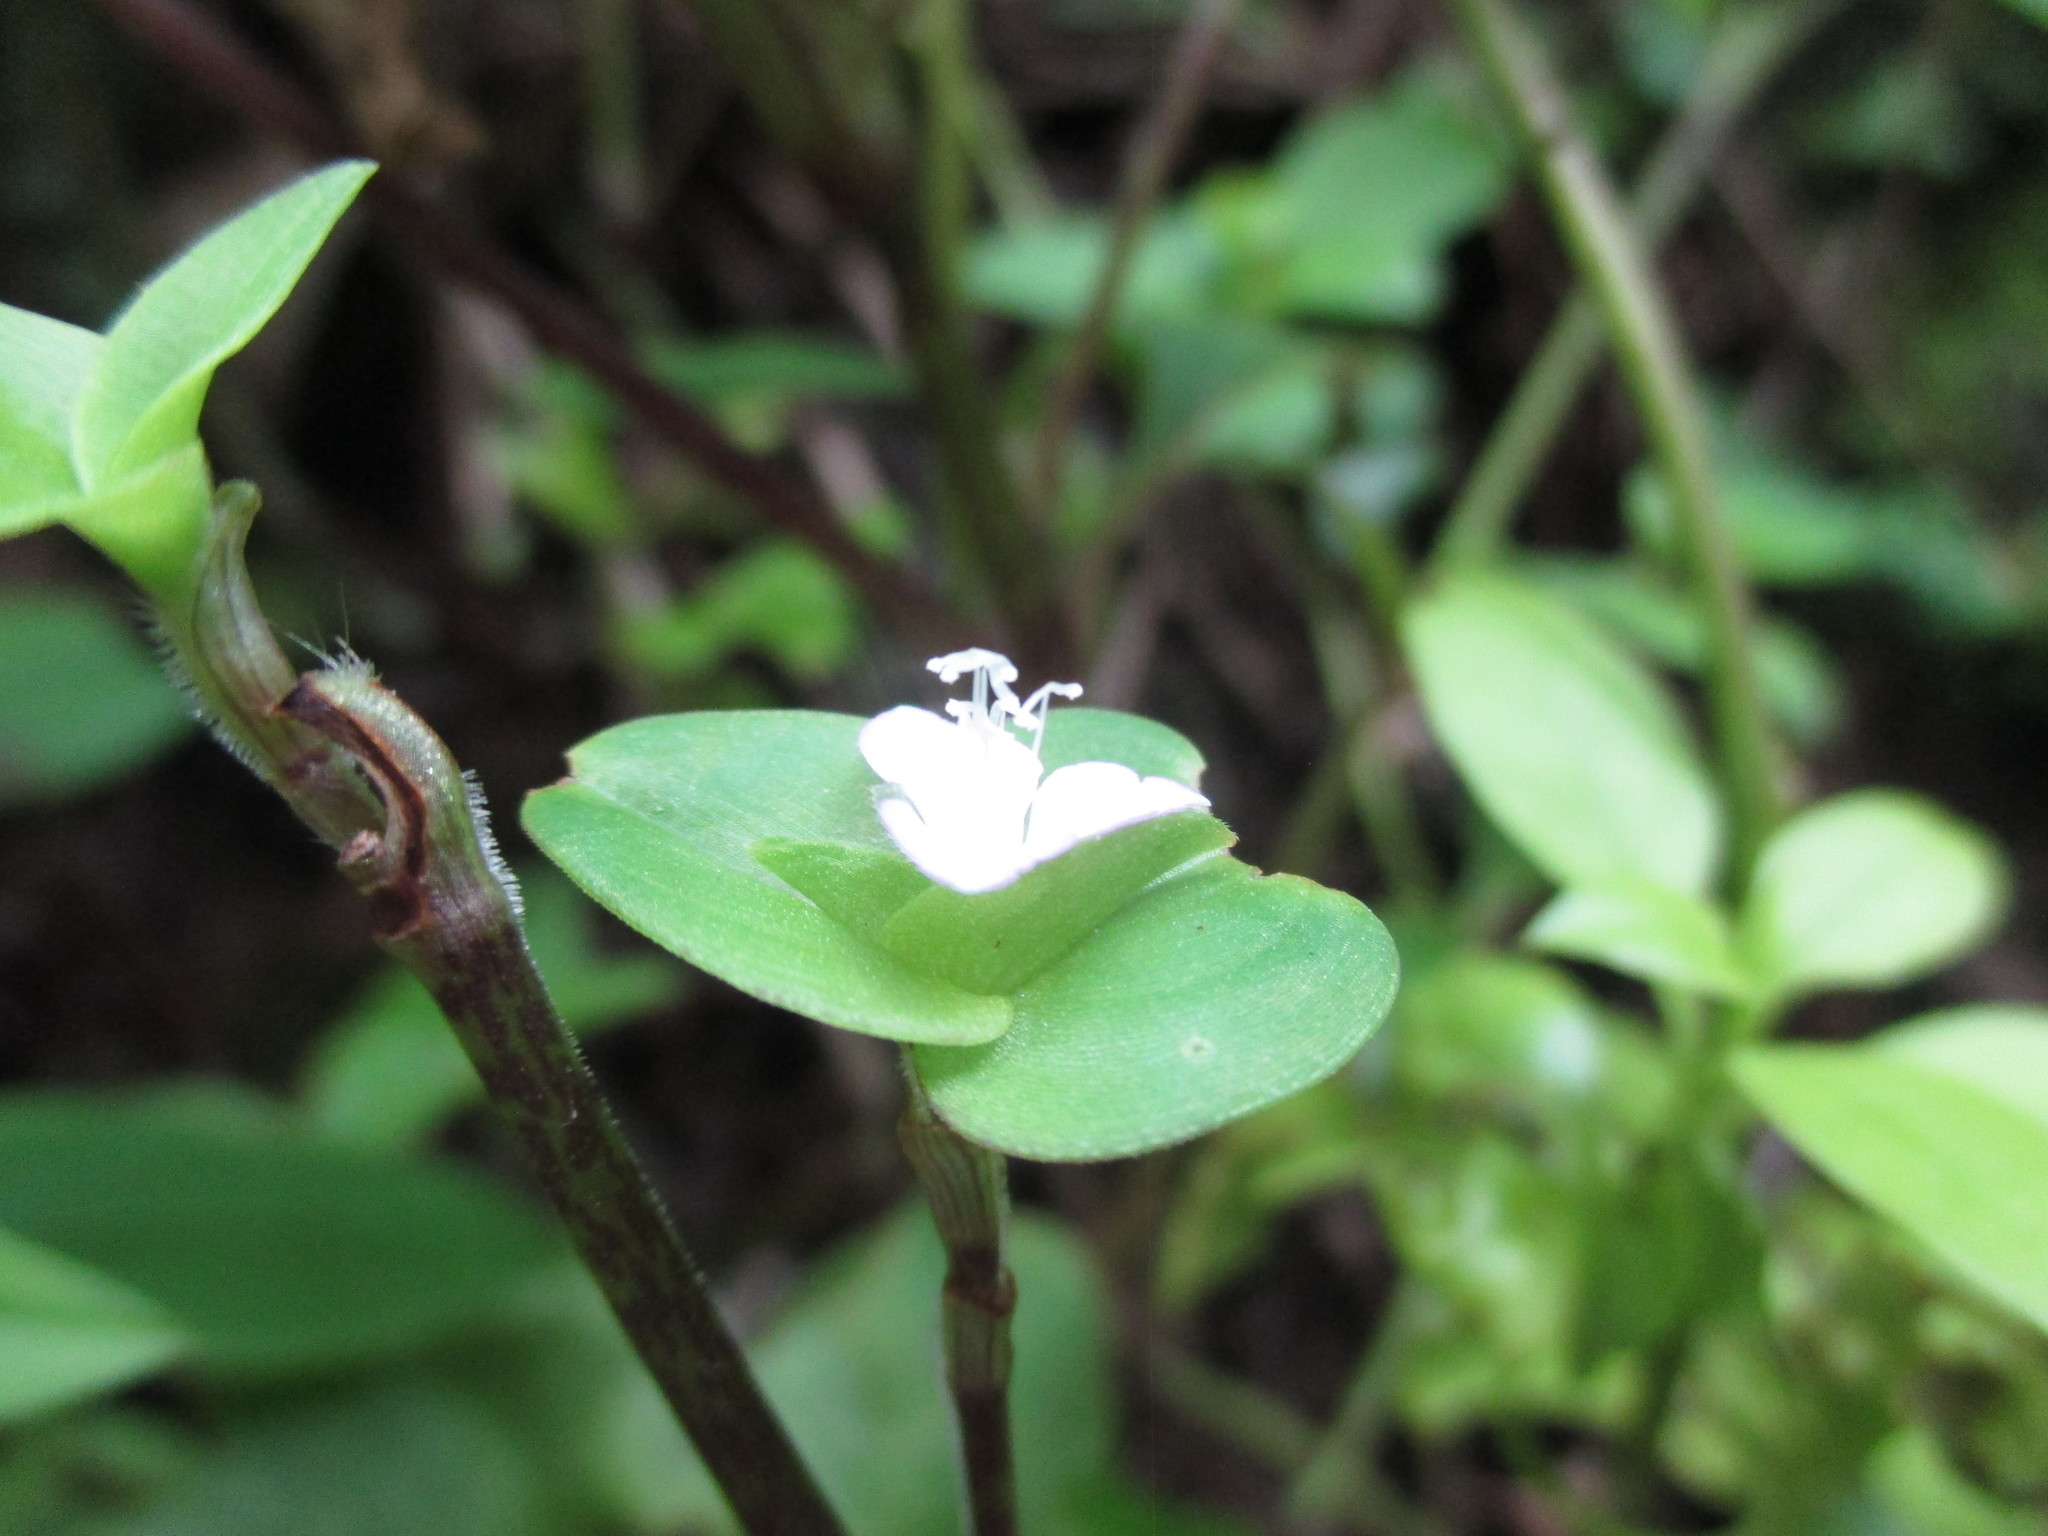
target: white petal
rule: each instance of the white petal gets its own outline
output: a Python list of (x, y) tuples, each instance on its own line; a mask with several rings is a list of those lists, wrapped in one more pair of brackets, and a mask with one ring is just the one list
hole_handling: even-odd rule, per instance
[(1079, 842), (1128, 825), (1179, 811), (1208, 807), (1207, 797), (1171, 779), (1155, 776), (1142, 778), (1128, 766), (1103, 761), (1067, 765), (1046, 777), (1032, 803), (1025, 847), (1033, 865), (1054, 858)]
[(931, 880), (965, 894), (981, 894), (1013, 883), (1027, 868), (1021, 841), (978, 840), (950, 834), (929, 826), (906, 799), (891, 797), (882, 800), (877, 808), (881, 821), (900, 850)]
[(884, 781), (898, 785), (924, 819), (935, 826), (964, 819), (1012, 827), (1021, 840), (1023, 819), (1043, 769), (1034, 754), (1005, 730), (949, 720), (913, 706), (899, 706), (869, 720), (860, 733), (859, 746), (869, 765)]

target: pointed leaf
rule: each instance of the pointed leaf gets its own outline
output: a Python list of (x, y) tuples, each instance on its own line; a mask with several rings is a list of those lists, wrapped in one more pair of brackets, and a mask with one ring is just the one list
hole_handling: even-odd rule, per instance
[(528, 797), (521, 821), (543, 851), (600, 903), (661, 945), (754, 995), (842, 1028), (899, 1039), (970, 1043), (992, 1039), (1009, 1026), (1008, 1002), (975, 995), (917, 970), (862, 940), (754, 855), (762, 839), (839, 843), (899, 860), (873, 808), (874, 776), (857, 751), (860, 718), (814, 712), (749, 711), (652, 717), (610, 729), (573, 749), (571, 779)]
[(2039, 1194), (2048, 1184), (2048, 1124), (1955, 1075), (1929, 1067), (1903, 1053), (1860, 1046), (1786, 1045), (1746, 1049), (1734, 1058), (1734, 1076), (1755, 1105), (1796, 1148), (1840, 1185), (1901, 1225), (1965, 1278), (2044, 1329), (2048, 1329), (2048, 1205)]
[(304, 177), (209, 234), (146, 284), (113, 325), (77, 407), (72, 452), (82, 482), (91, 490), (103, 487), (184, 446), (195, 434), (201, 405), (215, 367), (247, 344), (283, 302), (375, 167), (366, 162), (346, 160)]
[(1729, 924), (1719, 909), (1694, 896), (1639, 880), (1564, 890), (1541, 911), (1524, 932), (1522, 943), (1533, 949), (1594, 962), (1648, 982), (1721, 997), (1741, 996), (1749, 986), (1736, 960)]
[(1711, 786), (1673, 702), (1656, 680), (1567, 603), (1525, 583), (1494, 574), (1461, 575), (1411, 605), (1403, 633), (1431, 724), (1467, 784), (1495, 822), (1542, 871), (1565, 886), (1592, 886), (1620, 879), (1646, 881), (1693, 894), (1704, 890), (1718, 860), (1722, 826)]
[(0, 538), (23, 532), (49, 518), (36, 509), (77, 496), (80, 491), (70, 457), (71, 420), (75, 404), (103, 343), (95, 333), (22, 309), (0, 304)]
[(1000, 1041), (970, 1049), (919, 1047), (914, 1062), (940, 1114), (966, 1136), (1016, 1155), (1047, 1160), (1089, 1160), (1125, 1156), (1186, 1140), (1317, 1082), (1353, 1056), (1385, 1015), (1396, 989), (1398, 964), (1390, 936), (1370, 912), (1350, 897), (1290, 876), (1262, 877), (1245, 865), (1219, 857), (1150, 889), (1100, 927), (1089, 941), (1015, 994), (1015, 1021)]
[(0, 1357), (7, 1365), (0, 1373), (0, 1426), (78, 1402), (154, 1373), (185, 1349), (186, 1337), (168, 1313), (140, 1293), (70, 1258), (0, 1229)]
[(1802, 812), (1777, 831), (1760, 856), (1740, 925), (1744, 956), (1765, 987), (1782, 996), (1832, 987), (1885, 987), (1903, 983), (1955, 960), (1980, 943), (2004, 912), (2009, 882), (1999, 851), (1981, 832), (1922, 797), (1895, 791), (1861, 790), (1831, 798)]

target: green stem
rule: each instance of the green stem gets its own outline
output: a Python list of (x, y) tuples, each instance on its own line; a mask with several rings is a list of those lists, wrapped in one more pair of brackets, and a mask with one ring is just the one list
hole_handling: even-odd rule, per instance
[(906, 346), (922, 405), (935, 435), (944, 489), (939, 501), (950, 554), (974, 594), (1001, 614), (1015, 644), (1036, 671), (1055, 675), (1071, 670), (1075, 647), (1061, 608), (1052, 548), (1026, 517), (1017, 482), (1001, 454), (998, 418), (990, 389), (975, 360), (970, 316), (959, 294), (957, 276), (965, 234), (969, 184), (963, 148), (972, 127), (974, 88), (962, 0), (934, 0), (915, 48), (920, 135), (917, 197), (883, 215), (877, 238), (897, 280)]
[(1451, 0), (1470, 42), (1529, 142), (1545, 197), (1605, 323), (1673, 501), (1685, 555), (1709, 631), (1708, 691), (1720, 769), (1731, 813), (1730, 884), (1740, 889), (1759, 846), (1781, 813), (1774, 749), (1759, 698), (1748, 645), (1749, 594), (1718, 513), (1702, 412), (1673, 319), (1630, 234), (1608, 178), (1571, 118), (1563, 91), (1521, 17), (1502, 0)]
[[(1465, 480), (1438, 539), (1433, 561), (1439, 568), (1496, 558), (1515, 512), (1606, 348), (1600, 308), (1583, 286), (1573, 293), (1552, 325)], [(1681, 113), (1653, 151), (1632, 200), (1630, 219), (1641, 247), (1652, 251), (1665, 241), (1702, 186), (1722, 146), (1751, 103), (1786, 60), (1843, 1), (1806, 0), (1798, 5), (1732, 11), (1713, 41)]]
[(295, 681), (261, 614), (240, 555), (257, 500), (247, 487), (228, 487), (218, 497), (187, 601), (165, 605), (164, 627), (176, 657), (226, 742), (339, 854), (341, 868), (369, 899), (378, 942), (415, 972), (437, 999), (490, 1096), (630, 1338), (746, 1530), (756, 1536), (843, 1536), (842, 1528), (764, 1397), (529, 957), (509, 885), (485, 836), (482, 811), (456, 762), (425, 722), (353, 660)]
[(1004, 1155), (961, 1137), (937, 1117), (910, 1067), (910, 1102), (900, 1127), (901, 1140), (928, 1200), (949, 1261), (943, 1292), (942, 1329), (946, 1375), (959, 1429), (972, 1536), (1018, 1536), (1017, 1510), (1008, 1400), (1012, 1353), (1010, 1325), (1017, 1292), (1003, 1253), (1009, 1203)]
[(1028, 504), (1042, 525), (1050, 523), (1057, 500), (1068, 441), (1092, 380), (1143, 233), (1193, 121), (1205, 87), (1228, 40), (1243, 0), (1201, 0), (1180, 34), (1159, 93), (1131, 144), (1113, 212), (1108, 248), (1087, 305), (1067, 347), (1051, 389), (1032, 456)]

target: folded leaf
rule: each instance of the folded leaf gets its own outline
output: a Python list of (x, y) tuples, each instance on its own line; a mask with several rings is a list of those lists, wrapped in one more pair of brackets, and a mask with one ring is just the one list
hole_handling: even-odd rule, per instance
[(246, 345), (285, 299), (375, 167), (366, 162), (346, 160), (304, 177), (213, 231), (147, 283), (111, 327), (77, 404), (71, 444), (80, 479), (88, 489), (99, 490), (188, 443), (194, 437), (201, 405), (215, 367)]

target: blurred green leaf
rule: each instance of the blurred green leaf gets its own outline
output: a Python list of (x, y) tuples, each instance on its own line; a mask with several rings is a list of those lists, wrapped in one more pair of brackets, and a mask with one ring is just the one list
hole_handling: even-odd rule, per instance
[(0, 1374), (0, 1425), (9, 1425), (81, 1401), (148, 1376), (175, 1360), (186, 1348), (186, 1336), (171, 1317), (146, 1296), (74, 1260), (0, 1229)]
[(812, 398), (900, 398), (908, 392), (909, 382), (902, 368), (862, 347), (813, 334), (759, 331), (709, 337), (658, 340), (647, 349), (648, 366), (666, 383), (708, 405), (726, 405), (743, 399), (765, 397), (779, 402)]
[(404, 1352), (478, 1323), (559, 1250), (538, 1222), (506, 1195), (450, 1166), (316, 1144), (292, 1132), (288, 1117), (258, 1114), (233, 1096), (16, 1092), (0, 1096), (0, 1223), (105, 1272), (163, 1305), (193, 1337), (195, 1365), (231, 1377), (304, 1374)]
[[(302, 1094), (309, 1117), (324, 1138), (369, 1147), (401, 1147), (424, 1139), (452, 1112), (481, 1097), (481, 1083), (430, 994), (411, 972), (394, 966), (382, 974), (358, 1005), (321, 1037), (307, 1072)], [(563, 877), (543, 868), (522, 878), (528, 944), (559, 1012), (570, 1027), (586, 1035), (674, 1002), (686, 987), (686, 976), (672, 960), (653, 953), (608, 954), (595, 943), (592, 906)]]
[(2035, 1515), (1999, 1500), (1962, 1477), (1925, 1428), (1900, 1429), (1873, 1452), (1868, 1467), (1869, 1483), (1880, 1504), (1908, 1536), (2041, 1536), (2044, 1523)]
[(1789, 1141), (1836, 1182), (1905, 1228), (1961, 1275), (2041, 1328), (2048, 1328), (2048, 1206), (2038, 1197), (2048, 1178), (2048, 1124), (1948, 1071), (1936, 1070), (1905, 1054), (1864, 1046), (1780, 1045), (1745, 1049), (1734, 1058), (1734, 1076), (1752, 1101)]
[(744, 650), (761, 652), (799, 681), (821, 681), (845, 666), (859, 638), (858, 610), (844, 578), (808, 547), (794, 540), (774, 539), (756, 545), (729, 560), (689, 592), (652, 611), (624, 613), (619, 622), (619, 649), (629, 664), (659, 677), (699, 678)]
[(1910, 980), (1955, 960), (1981, 942), (2005, 910), (2008, 880), (2001, 854), (1981, 832), (1918, 795), (1875, 789), (1849, 792), (1803, 810), (1774, 833), (1759, 858), (1739, 924), (1741, 951), (1761, 987), (1781, 997), (1832, 987), (1884, 987)]
[(73, 434), (75, 462), (85, 487), (97, 492), (183, 446), (195, 436), (200, 408), (215, 367), (246, 345), (279, 308), (375, 167), (363, 161), (340, 162), (300, 179), (217, 228), (149, 281), (110, 327), (90, 377), (78, 396)]
[[(1550, 556), (1520, 561), (1519, 568), (1540, 584), (1563, 595), (1593, 619), (1654, 662), (1701, 677), (1709, 662), (1707, 628), (1693, 600), (1685, 593), (1619, 560)], [(1773, 614), (1756, 614), (1751, 626), (1752, 658), (1765, 705), (1792, 739), (1808, 746), (1825, 740), (1838, 730), (1846, 712), (1845, 688), (1830, 658), (1808, 631)]]
[(1554, 898), (1525, 929), (1521, 942), (1533, 949), (1599, 963), (1640, 980), (1719, 997), (1741, 996), (1749, 984), (1737, 961), (1729, 925), (1720, 910), (1703, 899), (1639, 880), (1568, 889)]
[(1496, 823), (1543, 872), (1566, 887), (1639, 879), (1693, 894), (1704, 890), (1718, 860), (1722, 833), (1717, 801), (1683, 722), (1658, 682), (1565, 602), (1524, 582), (1496, 574), (1461, 575), (1413, 602), (1402, 626), (1407, 649), (1432, 726), (1472, 792)]
[(1470, 952), (1437, 963), (1411, 981), (1400, 999), (1390, 1034), (1393, 1070), (1404, 1087), (1429, 1098), (1477, 1096), (1509, 1103), (1581, 1102), (1596, 1089), (1605, 1067), (1606, 1047), (1599, 1010), (1575, 983), (1555, 967), (1521, 957)]
[(319, 1404), (252, 1416), (228, 1429), (216, 1451), (167, 1496), (133, 1516), (91, 1525), (91, 1536), (552, 1536), (561, 1529), (544, 1520), (541, 1493), (522, 1451), (480, 1405), (443, 1386), (404, 1381), (382, 1382)]
[(1276, 264), (1281, 307), (1290, 314), (1347, 321), (1418, 322), (1436, 310), (1443, 293), (1442, 251), (1451, 240), (1482, 221), (1506, 191), (1506, 145), (1438, 75), (1418, 70), (1371, 98), (1336, 107), (1311, 119), (1284, 145), (1263, 180), (1270, 206), (1229, 216), (1223, 238), (1270, 249)]
[(82, 593), (0, 585), (0, 810), (86, 793), (110, 783), (155, 758), (190, 731), (193, 721), (156, 659), (101, 602)]
[[(1107, 253), (1108, 225), (1097, 216), (1064, 216), (1047, 222), (1003, 228), (981, 234), (969, 245), (961, 275), (968, 300), (991, 312), (1039, 325), (1068, 326), (1078, 323), (1087, 306)], [(1115, 320), (1118, 327), (1190, 318), (1211, 308), (1208, 297), (1216, 279), (1218, 252), (1210, 230), (1183, 210), (1168, 208), (1155, 215), (1135, 254), (1118, 301)]]
[(1973, 1004), (1920, 1015), (1870, 1038), (1870, 1045), (1965, 1081), (2048, 1125), (2048, 1008), (2016, 1004)]
[(1684, 1323), (1756, 1288), (1761, 1245), (1738, 1191), (1708, 1175), (1695, 1157), (1653, 1148), (1618, 1178), (1596, 1181), (1583, 1192), (1583, 1277), (1574, 1336), (1581, 1363), (1590, 1367), (1612, 1352), (1641, 1348), (1669, 1337)]

